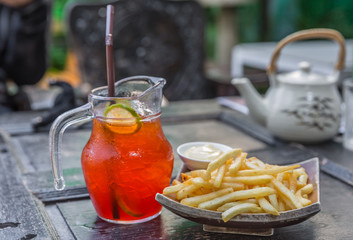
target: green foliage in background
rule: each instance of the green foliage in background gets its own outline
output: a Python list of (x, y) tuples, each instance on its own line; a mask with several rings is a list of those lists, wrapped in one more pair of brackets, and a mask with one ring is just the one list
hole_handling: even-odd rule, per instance
[(264, 1), (260, 0), (253, 3), (238, 7), (237, 10), (238, 32), (240, 42), (274, 41), (278, 41), (288, 35), (296, 31), (311, 28), (330, 28), (335, 29), (341, 32), (345, 38), (353, 38), (353, 1), (343, 0), (278, 0)]
[(308, 1), (304, 0), (298, 0), (298, 7), (300, 12), (297, 23), (297, 28), (302, 29), (318, 27), (332, 28), (337, 30), (341, 32), (346, 38), (353, 38), (353, 1), (349, 0), (328, 0), (324, 1), (320, 0), (312, 0)]
[(51, 71), (56, 72), (64, 69), (67, 51), (65, 36), (64, 34), (57, 34), (53, 35), (51, 44), (50, 49), (50, 65), (48, 70)]
[(209, 58), (213, 59), (215, 56), (216, 35), (217, 33), (216, 24), (216, 20), (218, 16), (220, 13), (220, 8), (212, 7), (214, 8), (209, 8), (205, 9), (205, 46), (206, 56)]
[(62, 20), (64, 16), (64, 12), (65, 4), (70, 0), (55, 0), (54, 2), (53, 0), (53, 4), (52, 19), (55, 21), (62, 21)]
[(256, 42), (265, 39), (265, 36), (263, 35), (262, 20), (263, 16), (262, 9), (262, 4), (258, 2), (255, 2), (238, 7), (235, 21), (236, 21), (238, 29), (238, 40), (240, 43), (245, 42)]
[(64, 69), (67, 50), (66, 37), (64, 31), (64, 12), (65, 4), (70, 0), (54, 0), (52, 8), (52, 32), (50, 50), (50, 59), (51, 59), (50, 63), (49, 71), (59, 71)]

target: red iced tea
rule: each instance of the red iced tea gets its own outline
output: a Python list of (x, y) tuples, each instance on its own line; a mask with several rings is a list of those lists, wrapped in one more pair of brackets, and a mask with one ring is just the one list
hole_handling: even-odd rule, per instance
[(94, 206), (99, 216), (105, 220), (122, 223), (142, 222), (158, 215), (161, 210), (161, 205), (155, 201), (155, 193), (162, 192), (163, 188), (169, 185), (172, 171), (174, 158), (172, 148), (163, 133), (159, 115), (144, 119), (140, 119), (134, 124), (119, 124), (119, 122), (113, 122), (103, 118), (94, 118), (93, 123), (92, 134), (82, 153), (82, 166), (87, 187)]

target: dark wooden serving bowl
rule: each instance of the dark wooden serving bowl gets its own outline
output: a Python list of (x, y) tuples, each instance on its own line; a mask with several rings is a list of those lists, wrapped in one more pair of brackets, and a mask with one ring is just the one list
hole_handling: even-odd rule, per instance
[[(156, 199), (163, 207), (180, 216), (195, 222), (207, 225), (230, 228), (261, 229), (282, 227), (299, 223), (308, 219), (316, 214), (321, 210), (320, 201), (319, 178), (319, 163), (318, 158), (313, 158), (299, 163), (306, 171), (309, 177), (308, 182), (313, 184), (314, 189), (310, 196), (312, 204), (303, 208), (289, 211), (281, 212), (279, 216), (264, 213), (256, 214), (241, 214), (233, 218), (227, 222), (224, 222), (221, 217), (221, 212), (200, 209), (184, 205), (161, 194), (156, 194)], [(181, 172), (188, 171), (184, 166)]]

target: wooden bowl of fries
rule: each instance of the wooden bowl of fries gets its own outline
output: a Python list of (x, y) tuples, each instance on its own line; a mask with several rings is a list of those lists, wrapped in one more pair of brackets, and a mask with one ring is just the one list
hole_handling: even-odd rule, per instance
[(222, 229), (256, 229), (271, 229), (281, 227), (299, 223), (317, 214), (320, 210), (319, 175), (319, 169), (318, 158), (314, 158), (288, 166), (268, 165), (256, 158), (246, 158), (246, 154), (242, 153), (239, 148), (226, 153), (223, 160), (216, 159), (209, 164), (207, 170), (198, 170), (190, 171), (184, 164), (179, 176), (172, 185), (164, 189), (163, 194), (156, 194), (156, 200), (167, 209), (180, 216), (195, 222), (201, 223), (205, 226), (216, 226)]
[(177, 152), (179, 157), (190, 170), (202, 169), (206, 169), (211, 160), (204, 160), (191, 157), (188, 156), (184, 153), (191, 148), (195, 147), (199, 147), (207, 145), (209, 145), (218, 150), (221, 152), (226, 152), (232, 149), (228, 146), (223, 144), (211, 142), (203, 142), (199, 141), (197, 142), (191, 142), (185, 143), (179, 146), (178, 145)]

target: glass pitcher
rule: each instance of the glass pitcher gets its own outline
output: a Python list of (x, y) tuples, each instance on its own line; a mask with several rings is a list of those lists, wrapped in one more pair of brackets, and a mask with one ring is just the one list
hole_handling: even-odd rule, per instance
[(161, 113), (162, 89), (165, 84), (165, 79), (145, 76), (136, 76), (117, 81), (115, 85), (115, 97), (107, 97), (108, 93), (107, 86), (94, 89), (89, 95), (87, 104), (67, 112), (57, 118), (50, 129), (50, 150), (55, 186), (56, 190), (63, 190), (65, 186), (61, 164), (61, 150), (62, 135), (65, 129), (72, 124), (93, 119), (93, 125), (90, 138), (82, 151), (81, 162), (87, 188), (98, 216), (104, 220), (115, 223), (135, 223), (148, 221), (159, 215), (161, 210), (161, 205), (155, 201), (155, 194), (170, 184), (174, 158), (172, 149), (162, 130), (160, 117)]

